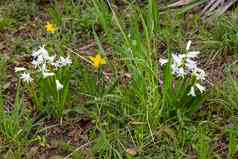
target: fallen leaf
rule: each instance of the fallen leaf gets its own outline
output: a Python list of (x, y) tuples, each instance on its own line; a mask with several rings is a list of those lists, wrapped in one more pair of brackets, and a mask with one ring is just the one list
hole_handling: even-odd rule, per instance
[(64, 159), (64, 157), (59, 155), (55, 155), (53, 156), (52, 156), (48, 159)]
[(136, 156), (137, 154), (137, 152), (135, 148), (128, 148), (126, 151), (128, 155), (132, 156)]

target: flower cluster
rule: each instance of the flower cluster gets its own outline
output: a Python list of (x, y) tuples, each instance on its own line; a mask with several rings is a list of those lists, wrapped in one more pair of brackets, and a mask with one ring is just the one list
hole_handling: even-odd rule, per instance
[[(67, 58), (60, 56), (57, 60), (56, 55), (51, 56), (50, 57), (48, 52), (44, 47), (40, 47), (40, 48), (32, 53), (32, 59), (33, 57), (32, 64), (33, 66), (36, 71), (41, 73), (44, 79), (48, 77), (55, 76), (55, 71), (60, 68), (69, 65), (73, 64), (72, 63), (71, 59), (69, 57), (65, 57)], [(26, 68), (22, 67), (15, 67), (15, 72), (22, 72), (20, 76), (20, 79), (25, 82), (27, 83), (31, 83), (33, 80), (29, 72)], [(56, 79), (55, 81), (57, 90), (59, 90), (63, 88), (63, 86), (60, 82), (60, 81)]]
[[(205, 87), (200, 84), (201, 81), (205, 80), (206, 75), (204, 71), (198, 67), (197, 62), (193, 60), (195, 59), (200, 52), (198, 51), (189, 51), (191, 45), (191, 41), (188, 41), (186, 48), (186, 53), (182, 54), (180, 54), (176, 53), (172, 54), (172, 58), (171, 65), (172, 72), (176, 77), (180, 77), (183, 78), (186, 76), (191, 76), (195, 77), (196, 80), (193, 86), (192, 86), (188, 95), (192, 96), (196, 96), (195, 92), (195, 88), (197, 88), (202, 94), (205, 90)], [(169, 62), (169, 60), (167, 59), (162, 59), (162, 57), (159, 61), (161, 65), (162, 66)]]

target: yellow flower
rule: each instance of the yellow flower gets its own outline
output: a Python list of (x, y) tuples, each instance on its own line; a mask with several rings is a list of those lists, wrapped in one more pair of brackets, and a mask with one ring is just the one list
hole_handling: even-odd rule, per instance
[(92, 62), (93, 66), (97, 69), (101, 66), (99, 65), (102, 65), (106, 64), (106, 60), (103, 58), (102, 58), (100, 54), (98, 54), (94, 57), (91, 56), (89, 57)]
[(56, 31), (56, 27), (52, 24), (53, 23), (47, 22), (46, 27), (45, 25), (47, 32), (52, 33), (54, 33)]

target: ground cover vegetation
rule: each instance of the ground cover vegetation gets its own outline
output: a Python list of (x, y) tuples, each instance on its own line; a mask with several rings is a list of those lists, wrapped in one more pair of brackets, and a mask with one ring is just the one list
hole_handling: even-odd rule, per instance
[(237, 114), (238, 106), (237, 57), (238, 40), (236, 1), (227, 2), (217, 1), (160, 1), (154, 0), (142, 1), (78, 0), (61, 0), (57, 1), (45, 0), (32, 1), (28, 0), (0, 1), (0, 136), (0, 158), (7, 159), (45, 159), (89, 159), (93, 158), (144, 159), (196, 158), (200, 159), (227, 158), (232, 159), (238, 157), (238, 118)]

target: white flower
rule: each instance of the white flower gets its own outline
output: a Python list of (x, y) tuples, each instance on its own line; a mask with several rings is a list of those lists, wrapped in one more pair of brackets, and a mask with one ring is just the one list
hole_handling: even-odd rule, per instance
[(52, 72), (42, 72), (43, 78), (48, 78), (46, 77), (54, 76), (56, 74)]
[(195, 68), (197, 69), (194, 69), (193, 73), (196, 77), (197, 80), (205, 80), (206, 75), (205, 71), (199, 68)]
[(192, 71), (197, 68), (197, 66), (196, 62), (190, 59), (187, 59), (186, 62), (186, 64), (185, 64), (188, 70), (191, 71)]
[(61, 67), (69, 65), (73, 64), (72, 63), (72, 61), (69, 57), (65, 58), (61, 56), (59, 60), (58, 60), (54, 63), (51, 64), (56, 67), (57, 69), (57, 67)]
[(37, 51), (33, 51), (32, 55), (34, 59), (35, 58), (39, 58), (37, 57), (41, 56), (46, 59), (49, 57), (48, 52), (44, 47), (40, 47)]
[(24, 82), (29, 83), (33, 81), (33, 80), (30, 75), (31, 74), (25, 72), (21, 74), (20, 79), (22, 79)]
[(168, 59), (164, 59), (160, 58), (159, 61), (161, 65), (162, 66), (167, 63), (168, 63)]
[(60, 80), (56, 80), (56, 86), (57, 90), (59, 90), (63, 89), (64, 86), (58, 81)]
[(171, 66), (172, 70), (172, 74), (175, 74), (180, 71), (178, 71), (179, 69), (179, 67), (175, 64), (172, 64)]
[(191, 96), (195, 97), (196, 96), (194, 87), (192, 86), (188, 94), (186, 95)]
[(55, 55), (53, 56), (49, 56), (48, 51), (43, 47), (39, 47), (41, 48), (36, 51), (33, 51), (32, 55), (33, 59), (32, 63), (35, 67), (36, 68), (40, 66), (42, 64), (48, 63), (52, 64), (54, 61), (56, 56)]
[(52, 55), (54, 56), (49, 56), (48, 59), (49, 63), (52, 64), (54, 62), (56, 55)]
[(187, 44), (186, 49), (188, 51), (191, 45), (192, 41), (190, 39)]
[(198, 83), (195, 84), (195, 85), (199, 90), (202, 94), (206, 89), (206, 88)]
[(183, 58), (181, 55), (177, 54), (172, 54), (172, 58), (175, 64), (179, 66), (180, 65), (182, 64)]
[(33, 60), (32, 63), (36, 69), (40, 64), (41, 62), (37, 60)]
[(40, 70), (43, 74), (43, 72), (48, 72), (49, 70), (48, 71), (47, 66), (44, 62), (39, 68), (39, 72)]
[(184, 79), (184, 77), (187, 73), (185, 71), (183, 67), (178, 67), (177, 65), (173, 64), (171, 65), (172, 71), (172, 73), (178, 77), (183, 77)]
[(51, 65), (57, 68), (61, 66), (60, 64), (60, 60), (58, 60), (56, 61), (51, 63)]
[(72, 61), (69, 57), (65, 58), (61, 56), (60, 58), (60, 62), (62, 66), (71, 65), (72, 63)]
[(15, 67), (15, 72), (19, 72), (24, 71), (27, 69), (23, 67)]
[(176, 70), (177, 71), (176, 74), (178, 77), (183, 77), (183, 79), (186, 74), (187, 74), (184, 69), (184, 68), (181, 67)]
[(40, 67), (38, 66), (45, 62), (45, 57), (44, 57), (41, 55), (38, 56), (34, 58), (33, 56), (34, 60), (33, 58), (32, 64), (36, 67), (34, 68)]

